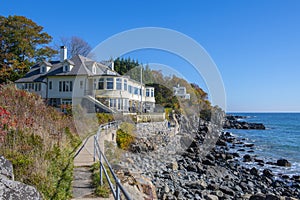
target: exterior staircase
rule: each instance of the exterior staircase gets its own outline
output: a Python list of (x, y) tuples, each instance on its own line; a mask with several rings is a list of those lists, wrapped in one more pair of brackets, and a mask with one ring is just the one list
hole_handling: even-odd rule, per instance
[(82, 103), (83, 107), (87, 108), (88, 111), (93, 112), (98, 112), (113, 113), (113, 114), (117, 113), (116, 111), (110, 108), (102, 103), (92, 96), (91, 95), (87, 95), (82, 99)]

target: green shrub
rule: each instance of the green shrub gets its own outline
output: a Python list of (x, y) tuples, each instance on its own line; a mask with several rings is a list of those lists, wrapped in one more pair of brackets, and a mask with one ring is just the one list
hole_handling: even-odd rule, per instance
[(114, 118), (112, 114), (104, 113), (98, 113), (96, 114), (98, 121), (99, 124), (103, 124), (114, 121)]
[(133, 124), (129, 123), (123, 123), (120, 125), (120, 129), (117, 130), (116, 142), (117, 142), (118, 147), (124, 150), (128, 150), (131, 144), (135, 139), (134, 131), (135, 127)]
[(211, 116), (212, 112), (211, 114), (211, 109), (204, 109), (200, 111), (200, 118), (206, 121), (210, 121), (211, 120)]
[(172, 110), (174, 109), (171, 108), (165, 108), (165, 117), (169, 122), (170, 118), (169, 117), (171, 113), (172, 115)]

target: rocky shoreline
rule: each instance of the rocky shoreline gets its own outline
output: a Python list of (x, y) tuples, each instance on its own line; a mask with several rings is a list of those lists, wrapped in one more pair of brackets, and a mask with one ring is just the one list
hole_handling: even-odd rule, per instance
[(225, 121), (223, 127), (225, 129), (253, 129), (264, 130), (265, 128), (264, 124), (260, 123), (250, 123), (242, 120), (246, 118), (247, 117), (242, 116), (238, 116), (228, 115), (225, 117)]
[[(123, 161), (120, 165), (123, 177), (127, 176), (127, 183), (124, 182), (125, 178), (122, 179), (124, 184), (138, 185), (138, 189), (144, 193), (143, 197), (141, 196), (134, 198), (141, 199), (180, 199), (184, 200), (193, 199), (209, 199), (213, 200), (224, 199), (300, 199), (300, 176), (276, 175), (270, 169), (262, 166), (271, 166), (289, 167), (290, 163), (286, 160), (282, 159), (274, 163), (267, 162), (253, 155), (254, 151), (254, 144), (245, 143), (243, 139), (234, 137), (230, 132), (221, 132), (221, 127), (205, 121), (201, 121), (198, 130), (192, 131), (186, 127), (182, 128), (179, 134), (173, 135), (164, 131), (155, 124), (156, 130), (161, 130), (161, 134), (150, 134), (139, 140), (139, 151), (126, 153)], [(258, 167), (246, 167), (242, 163), (256, 163)], [(144, 181), (140, 182), (142, 176), (149, 181), (147, 185)], [(196, 123), (197, 119), (190, 123)], [(180, 121), (184, 124), (184, 119)], [(150, 126), (148, 132), (152, 130)], [(144, 129), (142, 133), (147, 133)], [(137, 144), (135, 144), (135, 149), (137, 148)]]

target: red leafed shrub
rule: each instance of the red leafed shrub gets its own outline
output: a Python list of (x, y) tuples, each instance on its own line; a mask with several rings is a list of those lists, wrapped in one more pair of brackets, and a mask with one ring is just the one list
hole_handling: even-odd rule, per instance
[(7, 110), (0, 106), (0, 141), (1, 143), (4, 142), (4, 139), (8, 132), (12, 127), (13, 123), (12, 122), (11, 115)]

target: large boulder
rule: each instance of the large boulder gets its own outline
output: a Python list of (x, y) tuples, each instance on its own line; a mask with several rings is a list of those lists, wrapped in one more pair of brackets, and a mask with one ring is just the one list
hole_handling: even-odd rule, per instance
[(33, 187), (19, 182), (6, 179), (1, 179), (0, 182), (0, 199), (15, 200), (38, 200), (42, 199), (38, 191)]
[(291, 164), (288, 160), (284, 159), (280, 159), (276, 161), (278, 162), (276, 164), (279, 166), (287, 167), (291, 167)]
[(0, 199), (15, 200), (40, 200), (42, 199), (38, 191), (34, 187), (24, 184), (20, 182), (14, 181), (13, 171), (13, 167), (11, 163), (2, 156), (0, 156)]
[(3, 156), (0, 156), (0, 177), (1, 181), (3, 179), (7, 179), (14, 180), (13, 169), (12, 163), (4, 158)]

